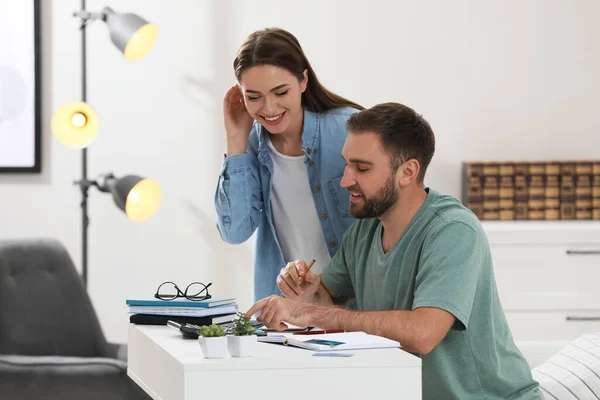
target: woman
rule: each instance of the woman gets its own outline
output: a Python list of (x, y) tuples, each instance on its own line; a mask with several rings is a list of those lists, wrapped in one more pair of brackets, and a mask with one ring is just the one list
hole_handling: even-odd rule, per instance
[(319, 273), (339, 248), (344, 233), (354, 220), (349, 214), (349, 193), (339, 185), (346, 165), (340, 155), (347, 135), (345, 124), (349, 116), (364, 108), (329, 91), (320, 84), (297, 39), (290, 33), (281, 29), (266, 29), (252, 33), (240, 48), (233, 64), (238, 83), (229, 88), (224, 97), (224, 119), (227, 138), (227, 149), (215, 196), (215, 205), (218, 217), (218, 229), (223, 240), (229, 243), (239, 244), (250, 238), (258, 228), (254, 261), (254, 296), (256, 300), (278, 293), (276, 281), (280, 271), (290, 261), (298, 259), (316, 259), (312, 271)]

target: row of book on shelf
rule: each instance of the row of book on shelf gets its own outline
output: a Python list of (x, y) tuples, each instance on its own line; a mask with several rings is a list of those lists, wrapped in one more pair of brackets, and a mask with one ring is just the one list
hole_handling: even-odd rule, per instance
[(129, 320), (131, 323), (144, 325), (165, 325), (169, 319), (183, 324), (187, 323), (200, 326), (214, 324), (225, 324), (233, 321), (238, 311), (238, 305), (235, 298), (226, 298), (220, 297), (199, 301), (180, 298), (172, 300), (150, 299), (126, 299), (126, 305), (128, 306)]
[(505, 161), (471, 161), (463, 163), (462, 202), (482, 220), (600, 220), (600, 160), (579, 160), (575, 161)]

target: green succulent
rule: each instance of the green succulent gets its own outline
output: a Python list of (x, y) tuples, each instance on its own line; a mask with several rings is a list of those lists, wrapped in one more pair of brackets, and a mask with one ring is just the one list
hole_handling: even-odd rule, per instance
[(220, 337), (225, 336), (227, 332), (225, 328), (217, 325), (213, 323), (212, 325), (208, 326), (205, 325), (200, 327), (201, 328), (197, 331), (200, 336), (207, 337)]
[(238, 317), (233, 320), (233, 326), (229, 332), (235, 336), (246, 336), (255, 334), (256, 330), (252, 325), (250, 318), (245, 317), (244, 313), (239, 312), (235, 315)]

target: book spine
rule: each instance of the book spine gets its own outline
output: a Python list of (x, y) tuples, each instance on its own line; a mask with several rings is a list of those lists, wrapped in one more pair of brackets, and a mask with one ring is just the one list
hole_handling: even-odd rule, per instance
[(575, 220), (575, 162), (565, 161), (560, 164), (560, 219), (565, 220)]
[(592, 218), (595, 220), (600, 220), (600, 161), (593, 162), (592, 171), (593, 175), (592, 182)]
[(528, 219), (533, 220), (541, 220), (545, 219), (545, 163), (533, 162), (529, 164), (529, 179), (530, 177), (528, 192)]
[(463, 167), (464, 169), (463, 192), (463, 204), (468, 208), (476, 215), (478, 219), (483, 220), (483, 165), (478, 163), (465, 163)]
[(499, 220), (499, 165), (496, 163), (491, 162), (483, 164), (483, 220)]
[(502, 163), (499, 168), (500, 181), (499, 198), (499, 220), (515, 220), (515, 165), (512, 163)]
[(585, 220), (592, 219), (592, 163), (588, 162), (578, 162), (575, 166), (575, 218), (578, 220)]
[(560, 219), (560, 164), (555, 162), (550, 162), (545, 165), (546, 184), (545, 185), (545, 220), (556, 220)]
[(528, 219), (528, 203), (529, 191), (528, 187), (529, 183), (529, 166), (525, 163), (515, 163), (515, 184), (514, 182), (515, 190), (515, 220), (524, 220)]

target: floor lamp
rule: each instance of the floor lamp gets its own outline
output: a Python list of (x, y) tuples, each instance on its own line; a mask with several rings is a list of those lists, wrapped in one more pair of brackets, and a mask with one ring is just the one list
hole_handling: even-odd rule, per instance
[(138, 16), (130, 13), (120, 14), (107, 7), (97, 13), (87, 12), (86, 7), (86, 0), (81, 0), (81, 9), (73, 14), (80, 19), (81, 43), (81, 101), (66, 103), (55, 112), (51, 121), (51, 129), (56, 139), (67, 147), (81, 149), (81, 178), (73, 183), (78, 186), (81, 192), (82, 232), (82, 274), (84, 284), (87, 288), (88, 272), (88, 230), (89, 226), (88, 207), (88, 192), (91, 187), (96, 187), (100, 192), (111, 193), (117, 207), (124, 211), (129, 219), (136, 222), (144, 222), (154, 215), (160, 206), (162, 191), (157, 181), (136, 175), (128, 175), (118, 178), (111, 173), (102, 174), (97, 180), (88, 180), (88, 157), (87, 148), (96, 138), (98, 131), (98, 118), (93, 108), (87, 103), (86, 28), (89, 23), (98, 20), (106, 23), (113, 43), (123, 54), (128, 61), (136, 61), (143, 57), (152, 47), (157, 37), (158, 31), (157, 27)]

